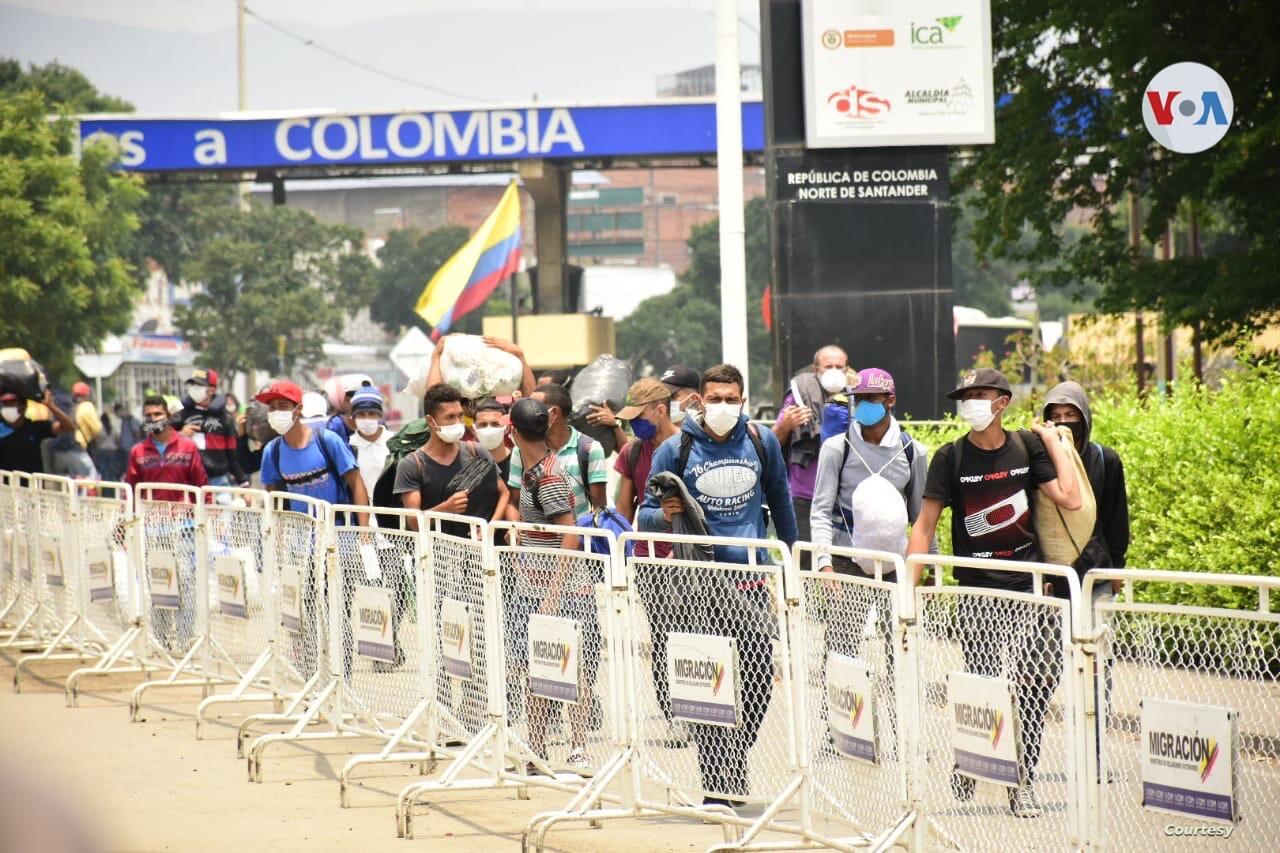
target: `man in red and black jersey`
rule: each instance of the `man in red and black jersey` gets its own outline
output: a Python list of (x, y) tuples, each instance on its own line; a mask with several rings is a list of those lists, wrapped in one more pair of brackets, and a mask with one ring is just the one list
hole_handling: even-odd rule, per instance
[(227, 411), (227, 398), (218, 392), (218, 373), (213, 370), (201, 368), (195, 370), (185, 385), (182, 411), (178, 418), (178, 432), (194, 442), (199, 451), (210, 484), (216, 486), (248, 486), (248, 478), (242, 470), (237, 453), (238, 438), (235, 417)]
[[(1001, 419), (1013, 395), (1007, 380), (998, 370), (985, 368), (968, 372), (948, 397), (960, 401), (960, 415), (972, 429), (964, 437), (939, 449), (930, 462), (920, 514), (912, 528), (907, 554), (926, 554), (943, 507), (951, 508), (952, 551), (957, 556), (1026, 562), (1041, 560), (1031, 509), (1031, 493), (1037, 489), (1065, 511), (1081, 507), (1081, 491), (1069, 455), (1060, 447), (1053, 424), (1036, 423), (1031, 430), (1005, 431)], [(1053, 637), (1061, 631), (1056, 612), (1011, 598), (960, 594), (956, 608), (966, 672), (1009, 679), (1015, 686), (1015, 707), (1023, 749), (1019, 784), (1008, 791), (1009, 806), (1015, 817), (1034, 818), (1042, 813), (1033, 786), (1039, 758), (1045, 716), (1062, 671), (1060, 654), (1053, 649)], [(956, 567), (953, 577), (962, 586), (1032, 593), (1032, 575), (1022, 572)], [(964, 801), (974, 798), (975, 778), (953, 771), (952, 788), (957, 798)]]

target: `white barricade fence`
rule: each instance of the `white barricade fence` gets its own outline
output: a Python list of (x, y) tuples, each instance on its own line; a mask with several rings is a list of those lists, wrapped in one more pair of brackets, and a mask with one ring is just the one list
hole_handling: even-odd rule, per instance
[(203, 584), (209, 602), (207, 620), (207, 672), (211, 677), (236, 682), (233, 690), (206, 697), (195, 710), (196, 734), (199, 739), (212, 709), (248, 703), (279, 702), (280, 694), (271, 681), (271, 641), (275, 628), (275, 612), (266, 561), (269, 494), (260, 490), (229, 487), (203, 487), (201, 504), (198, 545), (206, 575)]
[(349, 806), (349, 783), (355, 768), (372, 764), (421, 763), (424, 769), (437, 758), (437, 717), (433, 714), (436, 666), (430, 592), (423, 565), (425, 549), (424, 519), (418, 511), (379, 508), (360, 522), (361, 507), (335, 507), (336, 518), (343, 521), (329, 531), (336, 561), (340, 605), (332, 611), (337, 654), (333, 668), (343, 676), (337, 695), (339, 727), (342, 732), (383, 740), (384, 746), (378, 753), (359, 754), (347, 761), (340, 775), (340, 802)]
[[(413, 675), (413, 695), (416, 699), (400, 727), (378, 754), (357, 755), (348, 761), (340, 776), (342, 806), (348, 806), (351, 775), (357, 766), (382, 762), (419, 762), (422, 775), (434, 771), (440, 757), (455, 758), (473, 743), (481, 745), (488, 743), (490, 669), (498, 662), (490, 656), (489, 632), (486, 628), (485, 565), (487, 522), (471, 517), (432, 512), (416, 513), (379, 509), (376, 513), (384, 535), (399, 528), (395, 536), (405, 539), (409, 518), (417, 525), (417, 569), (411, 580), (412, 598), (401, 602), (397, 636), (414, 645), (400, 647), (402, 678)], [(400, 681), (402, 696), (392, 703), (402, 709), (409, 706), (408, 681)], [(480, 746), (457, 765), (486, 768), (474, 755)], [(400, 547), (407, 553), (407, 541)]]
[(15, 538), (18, 532), (17, 517), (17, 499), (15, 493), (18, 488), (18, 478), (12, 471), (0, 470), (0, 639), (7, 637), (20, 617), (19, 597), (20, 593), (19, 581), (15, 558)]
[(80, 604), (87, 628), (102, 645), (102, 652), (91, 666), (71, 672), (66, 682), (67, 704), (73, 706), (78, 703), (79, 683), (84, 677), (142, 671), (134, 659), (136, 643), (140, 634), (138, 623), (139, 591), (129, 552), (137, 547), (130, 541), (133, 513), (133, 490), (128, 484), (108, 481), (76, 480), (74, 484), (79, 551), (78, 564), (81, 581)]
[(872, 841), (872, 847), (890, 846), (909, 830), (914, 816), (906, 787), (916, 718), (914, 664), (903, 641), (904, 624), (901, 618), (910, 589), (901, 555), (842, 547), (823, 549), (833, 558), (834, 572), (819, 571), (814, 546), (802, 542), (793, 549), (796, 582), (789, 585), (793, 674), (800, 714), (801, 750), (807, 773), (804, 835), (813, 840)]
[(140, 591), (140, 618), (145, 646), (140, 650), (144, 661), (171, 671), (166, 679), (136, 685), (130, 699), (130, 720), (137, 721), (144, 694), (156, 689), (209, 686), (207, 631), (208, 589), (203, 549), (198, 547), (201, 502), (204, 498), (201, 488), (177, 484), (139, 483), (135, 489), (135, 512), (140, 545), (137, 565)]
[[(437, 780), (418, 782), (402, 790), (397, 802), (398, 830), (403, 837), (412, 837), (413, 806), (429, 793), (467, 789), (542, 786), (577, 795), (592, 786), (595, 777), (604, 785), (622, 768), (625, 728), (622, 722), (626, 669), (623, 635), (612, 600), (616, 542), (610, 532), (596, 529), (498, 522), (486, 526), (485, 649), (491, 724), (481, 729)], [(436, 590), (443, 623), (480, 622), (470, 611), (472, 591), (457, 600)], [(465, 687), (450, 696), (461, 701), (464, 716), (475, 716), (470, 707), (476, 700)], [(433, 563), (448, 544), (446, 534), (432, 537)], [(444, 663), (458, 671), (465, 666), (467, 658), (455, 654)], [(444, 580), (445, 592), (462, 590), (456, 575)], [(458, 778), (468, 766), (481, 771), (483, 778)], [(569, 538), (577, 541), (576, 549), (562, 548)]]
[[(334, 522), (332, 507), (324, 501), (285, 492), (271, 492), (266, 552), (274, 618), (270, 682), (288, 704), (279, 713), (252, 714), (242, 721), (237, 739), (237, 753), (247, 757), (250, 781), (262, 782), (261, 758), (266, 748), (273, 743), (339, 737), (339, 721), (335, 715), (341, 668), (334, 669), (330, 661), (339, 657), (330, 628), (330, 604), (341, 601), (330, 531)], [(261, 734), (245, 747), (254, 730), (263, 726), (288, 726), (287, 731)]]
[[(1274, 850), (1280, 831), (1280, 614), (1275, 611), (1280, 578), (1127, 569), (1091, 571), (1085, 578), (1083, 600), (1092, 603), (1085, 630), (1096, 639), (1096, 682), (1089, 687), (1089, 705), (1096, 710), (1100, 738), (1099, 754), (1089, 747), (1092, 832), (1103, 848), (1122, 850), (1174, 849), (1221, 849), (1229, 839), (1231, 849)], [(1194, 593), (1196, 604), (1161, 604), (1162, 587), (1177, 584)], [(1122, 594), (1114, 598), (1108, 593), (1113, 580), (1122, 584)]]
[[(944, 585), (941, 569), (936, 567), (930, 584), (917, 586), (908, 617), (920, 706), (912, 795), (921, 813), (914, 829), (916, 848), (941, 847), (969, 850), (1014, 850), (1077, 847), (1083, 845), (1084, 696), (1082, 652), (1073, 640), (1081, 636), (1078, 579), (1073, 569), (1055, 565), (917, 554), (907, 561), (908, 572), (919, 566), (952, 567), (959, 585)], [(1056, 598), (1044, 589), (1050, 581), (1066, 586), (1070, 598)]]
[(75, 558), (78, 554), (78, 527), (75, 516), (73, 480), (66, 477), (35, 474), (29, 490), (31, 503), (29, 543), (35, 593), (43, 619), (40, 644), (32, 649), (36, 654), (25, 657), (16, 664), (14, 676), (14, 690), (20, 690), (20, 679), (30, 665), (41, 661), (79, 659), (92, 650), (84, 628), (79, 597), (82, 586)]

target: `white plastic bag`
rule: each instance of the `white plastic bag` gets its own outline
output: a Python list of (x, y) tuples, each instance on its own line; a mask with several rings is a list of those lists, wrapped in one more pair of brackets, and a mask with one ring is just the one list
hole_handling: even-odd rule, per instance
[[(889, 481), (877, 473), (872, 473), (856, 487), (851, 499), (851, 509), (853, 518), (852, 547), (905, 555), (907, 544), (907, 529), (908, 521), (906, 505), (902, 495)], [(874, 574), (875, 560), (859, 557), (858, 562), (865, 573)]]
[(486, 345), (481, 337), (469, 335), (449, 336), (441, 359), (441, 372), (443, 381), (457, 389), (465, 399), (477, 400), (485, 397), (510, 394), (519, 388), (523, 374), (523, 368), (518, 358), (511, 354)]

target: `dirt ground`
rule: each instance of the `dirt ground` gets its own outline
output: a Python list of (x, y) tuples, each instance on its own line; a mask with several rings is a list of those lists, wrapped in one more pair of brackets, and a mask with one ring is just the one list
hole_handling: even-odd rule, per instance
[[(376, 744), (360, 741), (309, 747), (280, 746), (266, 756), (263, 784), (248, 783), (245, 760), (235, 758), (236, 717), (207, 726), (204, 740), (195, 740), (193, 714), (200, 697), (199, 690), (154, 691), (138, 722), (128, 722), (129, 681), (87, 683), (78, 708), (66, 708), (62, 686), (72, 664), (48, 662), (22, 678), (22, 694), (12, 692), (15, 652), (0, 654), (0, 849), (37, 853), (55, 849), (51, 840), (22, 835), (20, 826), (69, 829), (82, 823), (93, 842), (76, 850), (143, 851), (355, 851), (386, 849), (477, 852), (518, 849), (525, 824), (538, 812), (563, 807), (569, 795), (533, 788), (529, 800), (519, 800), (513, 791), (472, 791), (447, 794), (416, 811), (413, 842), (395, 838), (396, 793), (419, 775), (409, 767), (373, 771), (352, 794), (352, 808), (340, 808), (337, 775), (350, 753), (376, 751)], [(698, 851), (724, 840), (720, 828), (670, 817), (607, 822), (599, 829), (576, 823), (552, 831), (549, 849), (567, 851)]]

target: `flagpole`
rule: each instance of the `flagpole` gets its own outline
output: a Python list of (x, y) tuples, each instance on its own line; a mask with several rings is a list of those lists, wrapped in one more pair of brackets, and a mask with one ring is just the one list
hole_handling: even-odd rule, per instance
[(511, 293), (512, 343), (518, 343), (518, 339), (517, 324), (519, 311), (517, 285), (517, 275), (513, 272), (509, 277)]

